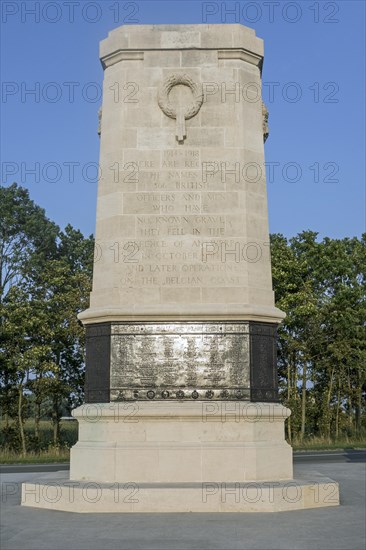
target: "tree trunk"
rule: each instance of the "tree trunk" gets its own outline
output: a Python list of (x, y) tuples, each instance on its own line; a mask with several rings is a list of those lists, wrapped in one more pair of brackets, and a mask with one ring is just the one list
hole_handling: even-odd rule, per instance
[(348, 399), (349, 407), (349, 413), (348, 420), (350, 433), (353, 434), (354, 430), (353, 421), (353, 402), (351, 394)]
[(348, 377), (347, 375), (348, 383), (348, 398), (349, 410), (348, 419), (350, 434), (352, 435), (354, 431), (353, 418), (353, 402), (352, 389), (350, 377), (350, 372), (348, 368)]
[(297, 384), (297, 375), (296, 352), (294, 352), (293, 357), (293, 381), (294, 399), (296, 400), (298, 399)]
[(58, 401), (57, 397), (54, 397), (53, 400), (52, 423), (53, 421), (53, 441), (56, 452), (58, 455), (60, 443), (60, 423), (59, 408)]
[[(9, 429), (9, 405), (11, 398), (10, 399), (9, 385), (8, 374), (6, 369), (5, 368), (4, 379), (4, 386), (5, 390), (4, 393), (5, 395), (4, 410), (5, 428)], [(1, 305), (1, 300), (0, 303)]]
[(335, 429), (335, 434), (337, 441), (339, 437), (339, 430), (340, 404), (340, 389), (338, 389), (337, 398), (336, 414)]
[(23, 388), (22, 384), (19, 384), (18, 389), (18, 419), (20, 438), (21, 438), (22, 456), (25, 457), (26, 455), (26, 445), (24, 429), (23, 420), (23, 413), (22, 409), (23, 403)]
[(323, 414), (325, 417), (326, 422), (324, 423), (325, 425), (324, 434), (326, 436), (329, 441), (330, 437), (330, 412), (329, 410), (330, 406), (330, 402), (332, 394), (333, 386), (333, 381), (335, 369), (335, 366), (333, 366), (329, 383), (329, 387), (328, 389), (326, 401), (325, 410)]
[(360, 385), (358, 386), (357, 391), (355, 409), (355, 423), (356, 431), (357, 435), (359, 435), (361, 431), (361, 421), (362, 399), (362, 395), (363, 391), (361, 379), (360, 378), (359, 383)]
[(35, 412), (35, 436), (37, 443), (38, 449), (40, 446), (40, 427), (41, 407), (41, 403), (37, 397), (36, 401)]
[(305, 435), (306, 419), (306, 389), (307, 373), (307, 369), (306, 362), (304, 362), (302, 376), (302, 386), (301, 407), (301, 428), (300, 437), (301, 443), (303, 440)]
[[(287, 365), (287, 399), (288, 403), (290, 403), (291, 395), (291, 371), (290, 362), (288, 362)], [(288, 440), (291, 445), (292, 443), (292, 434), (291, 430), (292, 428), (291, 419), (291, 415), (287, 420), (287, 426)]]

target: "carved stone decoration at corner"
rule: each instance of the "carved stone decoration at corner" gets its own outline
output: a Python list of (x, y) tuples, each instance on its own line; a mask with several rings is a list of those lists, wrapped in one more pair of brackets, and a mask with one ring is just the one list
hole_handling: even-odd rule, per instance
[(98, 132), (99, 138), (101, 135), (102, 118), (102, 107), (100, 107), (98, 111)]
[(265, 143), (269, 135), (269, 127), (268, 123), (269, 113), (267, 108), (264, 102), (262, 100), (262, 121), (263, 135), (263, 139), (264, 143)]
[[(165, 115), (176, 120), (176, 139), (182, 144), (186, 136), (185, 120), (192, 118), (198, 114), (203, 102), (202, 86), (198, 85), (188, 74), (173, 73), (164, 79), (159, 89), (158, 96), (158, 105)], [(184, 85), (190, 88), (194, 100), (187, 106), (181, 107), (175, 107), (171, 102), (169, 98), (169, 93), (175, 85)]]

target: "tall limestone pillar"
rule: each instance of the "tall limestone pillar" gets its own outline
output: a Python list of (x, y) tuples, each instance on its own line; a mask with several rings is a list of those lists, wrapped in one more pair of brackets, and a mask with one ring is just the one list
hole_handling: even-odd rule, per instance
[[(285, 315), (275, 307), (272, 287), (264, 158), (264, 143), (267, 132), (260, 87), (264, 45), (253, 30), (239, 25), (165, 25), (157, 26), (124, 26), (112, 31), (101, 44), (101, 60), (105, 71), (100, 132), (100, 179), (98, 191), (95, 259), (90, 308), (79, 316), (87, 330), (86, 383), (86, 403), (98, 403), (102, 420), (96, 436), (82, 409), (74, 413), (80, 422), (80, 439), (72, 452), (71, 477), (112, 481), (187, 481), (288, 479), (292, 477), (292, 453), (284, 438), (283, 422), (289, 413), (278, 402), (275, 341), (276, 327)], [(122, 423), (112, 428), (108, 422), (129, 412), (138, 423)], [(97, 437), (97, 445), (91, 449), (92, 438)]]

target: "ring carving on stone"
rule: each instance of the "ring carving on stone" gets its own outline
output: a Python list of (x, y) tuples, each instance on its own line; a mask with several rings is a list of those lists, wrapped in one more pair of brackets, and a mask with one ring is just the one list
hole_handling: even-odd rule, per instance
[[(203, 97), (202, 88), (186, 73), (182, 74), (174, 73), (165, 78), (159, 89), (158, 96), (158, 105), (165, 115), (176, 120), (176, 137), (178, 142), (182, 143), (186, 136), (185, 120), (192, 118), (199, 112), (203, 102)], [(169, 93), (175, 85), (183, 85), (189, 87), (192, 93), (193, 100), (188, 106), (180, 107), (175, 107), (171, 102), (169, 98)]]

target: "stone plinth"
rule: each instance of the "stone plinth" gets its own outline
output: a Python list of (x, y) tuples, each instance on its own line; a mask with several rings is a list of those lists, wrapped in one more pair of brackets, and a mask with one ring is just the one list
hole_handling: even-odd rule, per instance
[(285, 480), (292, 480), (292, 450), (284, 438), (284, 422), (290, 413), (289, 409), (275, 403), (249, 403), (234, 401), (208, 401), (204, 402), (141, 402), (98, 404), (87, 404), (73, 411), (73, 415), (79, 422), (79, 442), (71, 449), (71, 466), (70, 477), (74, 480), (98, 480), (98, 482), (177, 483), (218, 481), (223, 482)]

